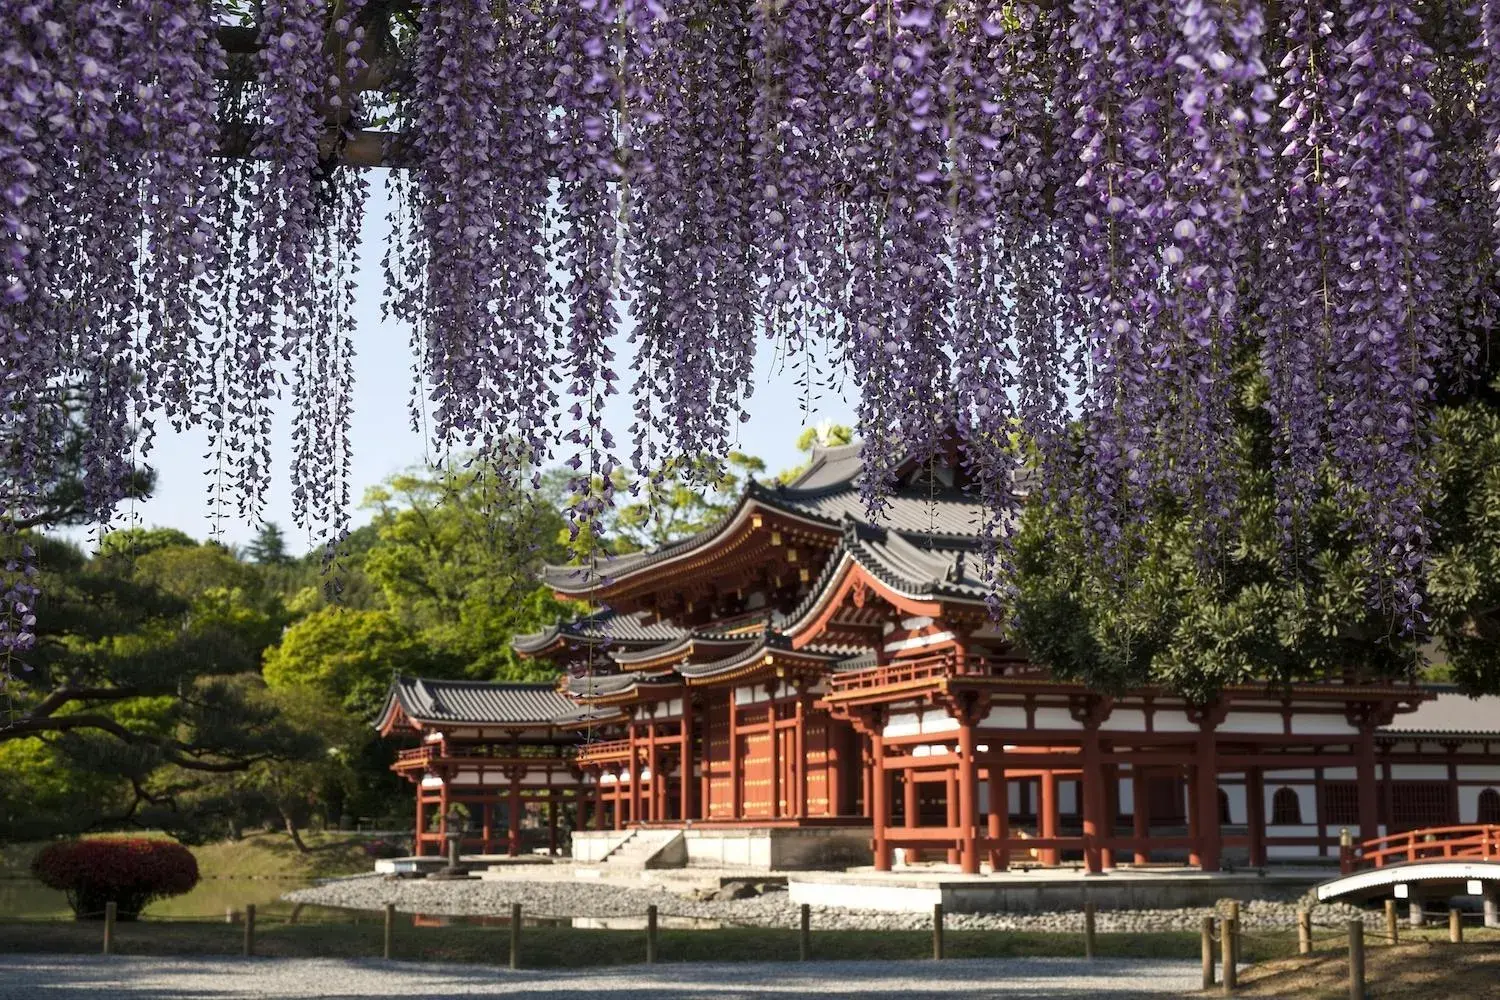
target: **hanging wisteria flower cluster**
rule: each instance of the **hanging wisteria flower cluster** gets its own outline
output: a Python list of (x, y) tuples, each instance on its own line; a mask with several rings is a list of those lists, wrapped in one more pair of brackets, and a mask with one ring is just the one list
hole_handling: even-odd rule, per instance
[[(810, 383), (850, 373), (858, 387), (868, 500), (877, 508), (901, 461), (934, 459), (955, 428), (994, 527), (1012, 512), (1014, 469), (1035, 453), (1041, 488), (1083, 509), (1100, 550), (1129, 563), (1131, 528), (1162, 495), (1176, 497), (1214, 539), (1234, 510), (1232, 414), (1237, 373), (1258, 368), (1275, 432), (1279, 512), (1292, 553), (1308, 507), (1331, 482), (1371, 554), (1372, 595), (1414, 621), (1425, 550), (1429, 413), (1438, 379), (1459, 377), (1487, 339), (1496, 304), (1495, 251), (1500, 210), (1500, 14), (1495, 3), (1294, 0), (1276, 5), (1276, 32), (1256, 0), (538, 0), (18, 0), (0, 24), (1, 340), (7, 519), (19, 525), (58, 475), (49, 463), (70, 420), (83, 430), (90, 502), (106, 517), (161, 419), (209, 428), (215, 502), (254, 518), (271, 475), (270, 416), (286, 384), (296, 409), (291, 467), (298, 517), (339, 529), (347, 504), (351, 290), (370, 167), (384, 168), (391, 201), (386, 310), (414, 331), (413, 416), (441, 449), (476, 449), (517, 475), (558, 459), (574, 470), (574, 523), (592, 530), (625, 466), (700, 468), (734, 441), (760, 342), (793, 359), (830, 358), (837, 371), (802, 370)], [(14, 561), (6, 587), (12, 643), (25, 646), (26, 560)], [(604, 421), (608, 398), (627, 386), (636, 400), (629, 446)], [(60, 420), (54, 398), (81, 400)]]

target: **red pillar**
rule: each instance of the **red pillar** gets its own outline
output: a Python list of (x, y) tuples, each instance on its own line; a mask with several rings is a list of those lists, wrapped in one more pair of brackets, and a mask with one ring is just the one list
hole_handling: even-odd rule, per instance
[(1189, 767), (1186, 784), (1188, 802), (1187, 809), (1188, 833), (1190, 844), (1188, 862), (1190, 866), (1200, 866), (1202, 859), (1199, 842), (1200, 834), (1200, 812), (1198, 784), (1198, 772), (1196, 767)]
[(792, 814), (800, 820), (808, 815), (807, 751), (805, 726), (806, 718), (806, 694), (799, 684), (796, 694), (793, 761), (794, 779)]
[(521, 798), (520, 771), (512, 773), (509, 795), (509, 804), (508, 817), (509, 821), (508, 838), (508, 852), (511, 857), (517, 857), (520, 853)]
[(1251, 768), (1246, 773), (1247, 828), (1249, 841), (1249, 864), (1253, 867), (1262, 867), (1266, 864), (1264, 779), (1262, 768)]
[[(945, 775), (945, 791), (946, 825), (950, 835), (957, 839), (959, 826), (959, 784), (956, 769), (949, 769)], [(951, 864), (959, 864), (959, 849), (956, 845), (946, 850), (946, 863)]]
[(423, 787), (418, 781), (416, 788), (416, 806), (415, 829), (413, 847), (415, 856), (423, 856), (423, 843), (422, 836), (425, 832)]
[(871, 787), (872, 791), (871, 814), (874, 844), (874, 866), (877, 871), (889, 871), (891, 867), (890, 852), (887, 841), (890, 816), (888, 801), (888, 780), (884, 765), (884, 747), (883, 734), (878, 730), (882, 723), (877, 719), (871, 737), (872, 764)]
[(1106, 871), (1113, 870), (1116, 866), (1115, 850), (1111, 845), (1115, 835), (1115, 820), (1118, 812), (1119, 769), (1117, 765), (1109, 764), (1104, 767), (1104, 783), (1102, 793), (1103, 813), (1100, 819), (1100, 855), (1102, 868)]
[(1102, 835), (1103, 793), (1103, 775), (1097, 729), (1089, 729), (1084, 734), (1081, 746), (1081, 765), (1079, 794), (1081, 806), (1085, 869), (1090, 874), (1099, 874), (1103, 871), (1102, 858), (1099, 841)]
[[(993, 840), (1005, 840), (1009, 838), (1009, 802), (1008, 785), (1003, 764), (991, 762), (988, 773), (989, 810), (987, 816), (987, 836)], [(1002, 871), (1009, 868), (1009, 851), (1007, 847), (993, 847), (989, 853), (989, 860), (993, 871)]]
[(492, 796), (486, 798), (478, 803), (477, 807), (480, 811), (482, 835), (482, 841), (481, 852), (485, 854), (492, 854), (492, 828), (494, 801)]
[(556, 856), (558, 849), (558, 804), (556, 793), (552, 791), (549, 795), (547, 804), (549, 836), (549, 856)]
[[(916, 769), (908, 768), (903, 771), (904, 819), (905, 829), (913, 829), (919, 826), (919, 801)], [(907, 864), (916, 863), (922, 860), (921, 852), (918, 848), (907, 847), (904, 852)]]
[(695, 765), (692, 736), (693, 730), (692, 703), (689, 692), (683, 691), (680, 730), (679, 771), (679, 819), (684, 822), (694, 818), (693, 788), (695, 780)]
[(1370, 725), (1361, 725), (1356, 750), (1356, 775), (1360, 836), (1362, 840), (1372, 840), (1379, 836), (1378, 788), (1376, 783), (1375, 768), (1374, 731)]
[(448, 787), (446, 778), (440, 788), (439, 807), (439, 827), (438, 831), (439, 841), (439, 849), (435, 854), (442, 856), (446, 847), (446, 837), (448, 830), (448, 814), (450, 806), (448, 795)]
[(782, 760), (780, 751), (781, 735), (777, 725), (777, 710), (775, 698), (779, 684), (774, 682), (767, 686), (771, 696), (767, 704), (770, 764), (770, 793), (769, 814), (770, 818), (779, 818), (783, 813), (781, 808)]
[(629, 793), (629, 822), (638, 823), (641, 817), (640, 780), (640, 765), (638, 754), (636, 727), (633, 719), (628, 725), (629, 760), (628, 775), (630, 780)]
[[(1056, 838), (1058, 829), (1058, 781), (1055, 770), (1043, 772), (1040, 778), (1040, 800), (1038, 808), (1039, 837), (1043, 839)], [(1042, 866), (1056, 866), (1059, 861), (1059, 850), (1054, 847), (1044, 847), (1038, 851), (1038, 860)]]
[(659, 821), (664, 818), (661, 813), (662, 792), (665, 783), (660, 774), (660, 760), (657, 752), (656, 739), (656, 726), (654, 721), (648, 724), (647, 737), (647, 759), (646, 768), (650, 773), (650, 784), (648, 790), (645, 818), (648, 821)]
[(729, 753), (729, 771), (731, 790), (731, 798), (729, 818), (733, 820), (743, 819), (743, 776), (741, 772), (740, 750), (735, 690), (732, 686), (727, 693), (727, 706)]
[(624, 829), (624, 806), (625, 802), (622, 784), (626, 772), (623, 770), (616, 773), (616, 780), (613, 791), (613, 829), (618, 832)]
[(1195, 784), (1196, 788), (1197, 840), (1200, 867), (1205, 871), (1220, 871), (1221, 837), (1217, 774), (1216, 741), (1212, 730), (1205, 729), (1199, 737)]
[(1139, 765), (1133, 765), (1131, 773), (1133, 806), (1132, 813), (1133, 835), (1137, 843), (1133, 860), (1136, 865), (1143, 865), (1149, 863), (1150, 855), (1146, 845), (1150, 838), (1149, 783), (1147, 770)]
[(975, 744), (973, 728), (968, 717), (960, 720), (959, 738), (958, 807), (958, 822), (960, 829), (959, 859), (962, 871), (967, 874), (977, 874), (979, 870), (979, 859), (976, 841), (977, 811), (977, 766), (975, 760)]

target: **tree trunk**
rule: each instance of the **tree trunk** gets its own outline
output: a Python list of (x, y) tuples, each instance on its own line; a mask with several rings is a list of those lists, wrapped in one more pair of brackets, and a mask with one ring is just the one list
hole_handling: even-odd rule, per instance
[(286, 831), (301, 855), (311, 853), (301, 836), (298, 826), (290, 813), (282, 809), (281, 813)]

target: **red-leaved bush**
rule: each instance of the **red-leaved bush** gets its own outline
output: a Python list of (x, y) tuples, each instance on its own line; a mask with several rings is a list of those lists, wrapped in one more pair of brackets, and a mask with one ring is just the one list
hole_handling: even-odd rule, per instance
[(199, 881), (198, 865), (191, 852), (178, 843), (166, 840), (135, 838), (131, 839), (91, 839), (52, 843), (39, 852), (32, 862), (32, 871), (45, 886), (65, 892), (77, 919), (103, 919), (106, 902), (115, 901), (119, 920), (132, 920), (153, 900), (188, 893)]

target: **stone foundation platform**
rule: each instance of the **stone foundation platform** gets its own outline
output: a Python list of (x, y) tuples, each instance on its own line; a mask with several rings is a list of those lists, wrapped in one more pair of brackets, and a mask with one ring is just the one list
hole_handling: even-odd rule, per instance
[[(869, 863), (871, 831), (869, 825), (765, 826), (678, 826), (682, 836), (681, 868), (714, 868), (757, 871), (826, 870)], [(601, 861), (626, 837), (629, 831), (575, 831), (572, 835), (572, 859), (577, 864), (591, 864)]]
[(1123, 870), (1092, 876), (1068, 869), (1040, 869), (974, 876), (943, 872), (875, 872), (871, 870), (789, 877), (788, 887), (792, 903), (891, 912), (928, 912), (939, 902), (948, 913), (1021, 913), (1081, 910), (1085, 902), (1092, 902), (1101, 910), (1169, 909), (1208, 906), (1221, 899), (1291, 901), (1329, 877), (1328, 869), (1311, 868), (1209, 874), (1195, 869), (1135, 871)]

